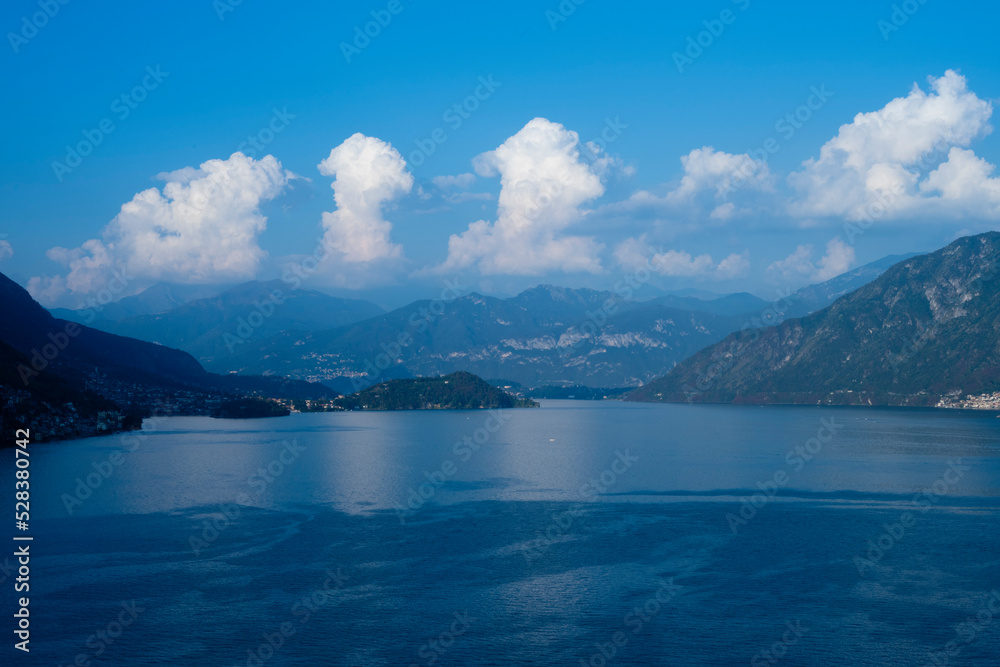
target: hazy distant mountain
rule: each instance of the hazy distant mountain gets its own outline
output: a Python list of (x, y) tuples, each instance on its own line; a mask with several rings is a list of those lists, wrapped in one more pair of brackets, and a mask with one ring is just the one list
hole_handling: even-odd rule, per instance
[(604, 387), (634, 386), (658, 376), (689, 354), (737, 329), (744, 319), (675, 308), (654, 302), (623, 302), (612, 293), (544, 285), (505, 300), (471, 293), (449, 303), (421, 301), (351, 326), (311, 333), (282, 333), (266, 340), (242, 345), (228, 369), (251, 374), (277, 374), (323, 382), (347, 392), (388, 378), (436, 375), (462, 370), (484, 377), (503, 377), (532, 387), (548, 384), (579, 384)]
[(832, 306), (801, 319), (792, 319), (774, 327), (737, 333), (687, 359), (663, 377), (632, 393), (630, 399), (657, 401), (817, 403), (856, 404), (932, 405), (945, 395), (985, 393), (1000, 389), (1000, 232), (963, 238), (936, 252), (909, 258), (894, 265), (872, 282), (837, 300)]
[(113, 322), (105, 321), (95, 322), (94, 326), (109, 332), (158, 343), (189, 352), (204, 363), (228, 370), (229, 366), (220, 362), (239, 350), (246, 340), (260, 340), (282, 331), (308, 331), (329, 329), (350, 324), (382, 314), (384, 310), (371, 302), (333, 297), (313, 290), (291, 289), (284, 282), (278, 280), (267, 282), (250, 282), (236, 286), (210, 298), (198, 299), (161, 313), (132, 316)]
[(770, 306), (769, 302), (746, 292), (742, 292), (709, 299), (687, 296), (670, 295), (656, 298), (647, 303), (656, 303), (679, 309), (713, 313), (718, 315), (731, 316), (760, 311)]
[(185, 285), (158, 283), (137, 294), (100, 306), (75, 310), (61, 308), (49, 309), (55, 317), (95, 326), (102, 321), (117, 321), (130, 317), (167, 312), (193, 300), (217, 295), (224, 290), (226, 286)]
[[(56, 318), (32, 299), (28, 292), (0, 273), (0, 309), (5, 315), (0, 321), (0, 340), (19, 354), (5, 356), (0, 362), (8, 366), (0, 376), (5, 387), (17, 391), (28, 388), (46, 372), (52, 385), (65, 385), (79, 392), (87, 388), (106, 398), (117, 392), (115, 400), (120, 401), (123, 387), (135, 386), (141, 394), (142, 388), (243, 393), (259, 391), (275, 396), (329, 397), (335, 394), (322, 386), (279, 378), (241, 377), (233, 375), (221, 376), (209, 373), (188, 353), (168, 347), (109, 333)], [(136, 402), (143, 402), (143, 397), (135, 395)]]
[(891, 255), (854, 269), (822, 283), (811, 285), (797, 290), (787, 301), (783, 310), (786, 318), (801, 317), (825, 308), (841, 297), (852, 292), (876, 279), (892, 266), (922, 253), (910, 253), (898, 255)]

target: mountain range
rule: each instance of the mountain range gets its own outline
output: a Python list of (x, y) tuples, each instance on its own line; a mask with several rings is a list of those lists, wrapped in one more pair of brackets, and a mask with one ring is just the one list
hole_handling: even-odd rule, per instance
[[(107, 332), (157, 343), (189, 352), (207, 366), (223, 371), (230, 370), (224, 360), (249, 340), (260, 340), (282, 331), (308, 331), (329, 329), (361, 321), (385, 312), (382, 308), (368, 301), (338, 298), (308, 289), (291, 289), (281, 280), (265, 282), (248, 282), (208, 297), (191, 299), (162, 310), (142, 312), (133, 301), (128, 315), (116, 319), (112, 315), (123, 311), (107, 308), (90, 325)], [(176, 288), (172, 286), (155, 286), (158, 294), (165, 292), (176, 299)], [(167, 303), (166, 299), (153, 298), (140, 301), (147, 311), (152, 303)], [(138, 299), (151, 290), (146, 291), (130, 299)]]
[[(770, 324), (789, 312), (802, 313), (825, 307), (841, 294), (857, 288), (879, 274), (896, 258), (886, 258), (824, 283), (808, 287), (774, 304), (747, 293), (716, 295), (704, 292), (661, 293), (651, 286), (640, 286), (633, 293), (574, 289), (543, 285), (506, 299), (470, 293), (448, 300), (418, 301), (387, 313), (371, 302), (336, 298), (311, 289), (290, 290), (279, 281), (245, 283), (211, 297), (194, 299), (163, 312), (132, 314), (114, 321), (105, 316), (92, 322), (99, 329), (186, 350), (213, 372), (284, 376), (324, 383), (342, 392), (355, 391), (386, 379), (436, 375), (465, 371), (530, 386), (636, 387), (653, 380), (690, 355), (743, 327)], [(176, 289), (161, 286), (152, 297), (130, 297), (129, 312), (167, 302), (162, 293), (178, 298)]]
[[(214, 396), (256, 394), (275, 397), (318, 399), (335, 398), (339, 393), (322, 385), (278, 377), (258, 377), (214, 374), (208, 372), (188, 353), (161, 345), (109, 333), (55, 317), (32, 299), (28, 292), (0, 273), (0, 310), (6, 314), (0, 321), (0, 403), (6, 412), (22, 418), (26, 415), (47, 415), (47, 434), (63, 436), (117, 428), (126, 416), (148, 414), (155, 409), (179, 409), (189, 412), (203, 409)], [(98, 423), (94, 418), (98, 413), (108, 413)], [(74, 432), (72, 423), (86, 424)]]
[(962, 238), (937, 252), (908, 258), (895, 264), (870, 283), (843, 296), (823, 310), (770, 327), (735, 333), (683, 361), (666, 375), (630, 393), (629, 400), (680, 402), (899, 405), (935, 405), (953, 398), (1000, 391), (1000, 232)]

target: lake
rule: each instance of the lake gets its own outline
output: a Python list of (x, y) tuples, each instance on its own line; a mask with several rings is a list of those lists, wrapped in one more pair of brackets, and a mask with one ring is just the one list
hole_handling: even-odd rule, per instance
[[(32, 527), (30, 664), (61, 665), (457, 665), (987, 665), (1000, 663), (1000, 422), (988, 413), (903, 409), (657, 405), (614, 402), (546, 401), (532, 410), (297, 414), (281, 419), (238, 421), (175, 417), (147, 421), (143, 432), (31, 446)], [(2, 457), (4, 478), (13, 480), (13, 455)]]

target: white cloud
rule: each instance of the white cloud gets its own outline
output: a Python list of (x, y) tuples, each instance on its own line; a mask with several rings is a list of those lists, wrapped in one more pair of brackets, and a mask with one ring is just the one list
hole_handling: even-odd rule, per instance
[(716, 276), (721, 280), (733, 279), (746, 277), (750, 272), (749, 251), (739, 254), (734, 253), (721, 260), (715, 270)]
[(606, 204), (595, 213), (599, 218), (671, 221), (670, 226), (676, 228), (680, 225), (696, 223), (699, 230), (706, 220), (722, 223), (770, 206), (770, 200), (774, 195), (774, 178), (766, 162), (755, 160), (747, 154), (731, 154), (707, 146), (693, 150), (680, 158), (684, 173), (677, 185), (660, 196), (644, 189), (635, 192), (627, 200)]
[(456, 175), (443, 175), (432, 178), (432, 183), (441, 190), (467, 190), (474, 184), (476, 177), (473, 173), (464, 173)]
[(580, 142), (577, 133), (543, 118), (535, 118), (495, 150), (478, 156), (474, 161), (476, 172), (482, 176), (501, 176), (501, 189), (498, 200), (498, 216), (495, 223), (480, 221), (470, 224), (466, 232), (450, 236), (448, 259), (434, 271), (441, 272), (475, 267), (483, 274), (537, 275), (550, 271), (577, 272), (598, 272), (602, 270), (598, 253), (602, 247), (589, 237), (573, 236), (564, 233), (584, 216), (581, 205), (603, 194), (604, 188), (597, 174), (580, 159)]
[(1000, 217), (1000, 178), (991, 176), (997, 168), (985, 160), (976, 156), (973, 151), (957, 148), (951, 148), (947, 159), (920, 184), (920, 190), (925, 193), (939, 193), (938, 198), (953, 206), (959, 206), (972, 215), (978, 214), (993, 218)]
[(724, 200), (733, 189), (740, 188), (767, 191), (772, 189), (772, 177), (766, 162), (755, 160), (747, 154), (731, 154), (715, 150), (711, 145), (691, 151), (688, 155), (680, 157), (685, 172), (679, 186), (667, 195), (667, 200), (676, 203), (690, 203), (699, 194), (710, 191), (716, 200)]
[[(941, 78), (928, 77), (932, 92), (927, 93), (915, 84), (907, 96), (894, 99), (879, 111), (857, 114), (852, 123), (841, 126), (837, 135), (821, 148), (820, 157), (803, 162), (803, 169), (789, 176), (789, 182), (798, 192), (798, 197), (791, 203), (790, 210), (794, 216), (842, 216), (852, 221), (870, 217), (941, 216), (954, 217), (956, 213), (975, 215), (997, 215), (996, 199), (991, 206), (988, 194), (992, 187), (986, 179), (993, 167), (984, 163), (974, 168), (972, 151), (954, 151), (954, 147), (967, 147), (973, 140), (991, 133), (992, 105), (968, 90), (966, 78), (949, 69)], [(948, 155), (948, 162), (957, 161), (935, 179), (923, 176)], [(942, 185), (949, 187), (940, 198), (931, 193)], [(972, 202), (958, 192), (974, 193)]]
[(399, 152), (389, 144), (379, 139), (356, 133), (332, 150), (329, 156), (318, 165), (320, 173), (335, 179), (332, 185), (337, 211), (323, 213), (324, 243), (339, 252), (344, 262), (368, 262), (402, 257), (402, 247), (390, 240), (392, 224), (383, 218), (383, 207), (411, 190), (414, 180)]
[(12, 245), (8, 241), (0, 239), (0, 261), (3, 261), (13, 256), (14, 253)]
[(294, 176), (270, 155), (258, 161), (237, 152), (225, 160), (217, 159), (206, 161), (197, 168), (190, 167), (158, 175), (166, 182), (162, 189), (150, 188), (135, 195), (103, 231), (103, 240), (93, 239), (74, 249), (56, 247), (49, 250), (46, 256), (69, 267), (67, 276), (32, 278), (28, 286), (33, 295), (51, 303), (65, 297), (92, 293), (104, 288), (117, 269), (131, 280), (164, 280), (183, 283), (198, 283), (252, 278), (267, 253), (258, 246), (258, 237), (265, 230), (267, 221), (260, 211), (260, 205), (278, 196)]
[(849, 271), (855, 260), (855, 252), (853, 247), (846, 244), (838, 238), (833, 238), (826, 244), (826, 252), (817, 263), (812, 260), (816, 249), (810, 244), (799, 245), (793, 253), (786, 258), (772, 263), (767, 270), (768, 278), (774, 282), (796, 285), (823, 282)]
[(616, 262), (623, 268), (630, 271), (635, 271), (648, 264), (658, 273), (665, 276), (695, 278), (701, 280), (727, 280), (744, 277), (749, 273), (750, 266), (748, 250), (741, 254), (733, 253), (716, 264), (710, 254), (695, 256), (683, 251), (671, 250), (661, 252), (649, 246), (644, 237), (626, 239), (616, 247), (614, 254)]

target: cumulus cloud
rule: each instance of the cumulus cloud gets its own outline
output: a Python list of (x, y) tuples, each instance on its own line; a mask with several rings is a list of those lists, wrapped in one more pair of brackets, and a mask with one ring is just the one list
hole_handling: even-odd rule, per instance
[(793, 253), (784, 259), (772, 263), (767, 270), (767, 276), (772, 282), (797, 285), (808, 283), (823, 282), (849, 271), (855, 260), (855, 249), (838, 238), (833, 238), (826, 244), (826, 252), (817, 262), (813, 261), (815, 250), (811, 244), (799, 245)]
[(734, 154), (718, 151), (712, 145), (693, 150), (680, 158), (683, 174), (678, 184), (664, 193), (658, 194), (645, 190), (636, 191), (626, 200), (607, 204), (596, 211), (597, 218), (670, 220), (673, 227), (693, 222), (699, 226), (706, 221), (725, 222), (771, 206), (775, 179), (766, 162), (756, 160), (747, 154)]
[(948, 159), (929, 175), (920, 185), (921, 192), (934, 196), (952, 206), (958, 206), (971, 215), (980, 214), (985, 217), (996, 218), (1000, 217), (1000, 178), (991, 176), (997, 168), (985, 160), (976, 156), (973, 151), (955, 147), (949, 151)]
[(619, 266), (630, 271), (635, 271), (647, 265), (662, 276), (695, 278), (701, 280), (727, 280), (744, 277), (749, 273), (750, 265), (748, 251), (741, 254), (733, 253), (716, 264), (710, 254), (695, 256), (683, 251), (654, 249), (650, 247), (644, 237), (626, 239), (615, 248), (614, 257)]
[(688, 155), (681, 157), (684, 174), (678, 187), (667, 195), (667, 201), (677, 203), (688, 203), (693, 201), (697, 195), (707, 192), (712, 194), (714, 199), (723, 200), (737, 188), (768, 191), (773, 189), (772, 177), (766, 162), (755, 160), (747, 154), (732, 154), (715, 150), (711, 145), (691, 151)]
[(197, 168), (190, 167), (158, 175), (166, 182), (162, 189), (153, 187), (136, 194), (104, 229), (102, 239), (92, 239), (73, 249), (54, 247), (47, 252), (47, 257), (68, 267), (68, 275), (31, 278), (28, 288), (34, 296), (47, 303), (98, 291), (118, 272), (129, 280), (164, 280), (183, 283), (199, 283), (252, 278), (267, 253), (258, 246), (258, 237), (265, 230), (267, 220), (260, 210), (261, 204), (278, 196), (295, 176), (270, 155), (258, 161), (237, 152), (225, 160), (217, 159), (206, 161)]
[(389, 144), (377, 138), (356, 133), (332, 150), (329, 156), (317, 166), (323, 175), (334, 177), (333, 188), (337, 211), (323, 213), (322, 220), (325, 230), (324, 243), (339, 252), (343, 261), (357, 263), (402, 257), (402, 247), (391, 241), (392, 224), (383, 217), (383, 208), (412, 189), (414, 180), (399, 152)]
[[(821, 148), (820, 156), (804, 162), (801, 170), (789, 176), (789, 181), (798, 193), (789, 210), (796, 216), (840, 216), (852, 220), (868, 219), (872, 216), (954, 215), (959, 212), (972, 215), (997, 215), (997, 199), (991, 196), (996, 186), (987, 179), (993, 167), (979, 160), (969, 151), (956, 150), (991, 132), (992, 105), (968, 90), (966, 78), (949, 69), (941, 78), (928, 77), (931, 91), (927, 93), (915, 84), (907, 96), (894, 99), (878, 111), (858, 114), (851, 123), (842, 126), (837, 135)], [(930, 170), (947, 158), (938, 168), (936, 178)]]
[(13, 256), (14, 253), (12, 245), (6, 240), (0, 239), (0, 261), (3, 261)]
[(583, 217), (582, 205), (604, 193), (604, 186), (592, 167), (581, 160), (578, 134), (544, 118), (535, 118), (495, 150), (478, 156), (473, 163), (477, 174), (486, 177), (499, 175), (501, 179), (497, 220), (493, 223), (482, 220), (471, 224), (466, 232), (450, 236), (448, 258), (436, 271), (476, 268), (483, 274), (537, 275), (550, 271), (577, 272), (600, 272), (601, 266), (598, 254), (602, 247), (591, 238), (564, 233)]

